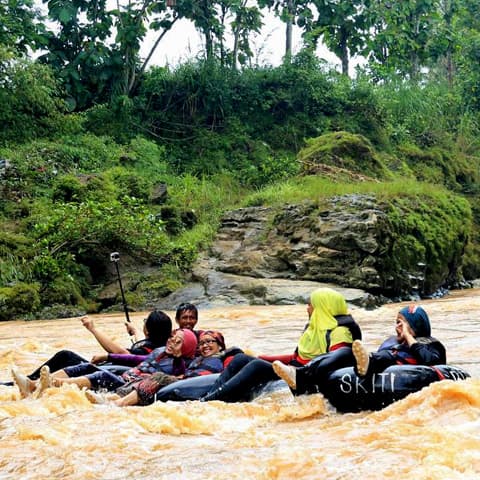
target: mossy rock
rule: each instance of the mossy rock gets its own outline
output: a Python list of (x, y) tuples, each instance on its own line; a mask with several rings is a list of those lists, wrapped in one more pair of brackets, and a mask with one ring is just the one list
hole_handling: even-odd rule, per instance
[(130, 309), (134, 311), (141, 309), (142, 309), (145, 304), (146, 299), (145, 298), (140, 292), (136, 291), (134, 292), (125, 292), (125, 300), (129, 308)]
[(458, 191), (471, 191), (479, 181), (479, 176), (475, 167), (469, 159), (464, 155), (460, 155), (439, 147), (424, 148), (422, 149), (415, 145), (407, 144), (397, 147), (397, 153), (400, 158), (407, 163), (418, 180), (430, 183), (442, 184), (451, 189)]
[(439, 193), (435, 195), (404, 196), (388, 201), (385, 207), (388, 217), (385, 245), (387, 252), (379, 266), (384, 278), (384, 291), (396, 293), (407, 293), (413, 289), (415, 283), (421, 292), (427, 294), (432, 293), (441, 286), (448, 286), (457, 282), (461, 269), (462, 259), (472, 227), (472, 215), (470, 206), (464, 198), (450, 193)]
[(474, 221), (470, 235), (469, 242), (466, 246), (462, 264), (462, 274), (466, 280), (474, 280), (480, 278), (480, 198), (476, 197), (470, 198), (470, 203)]
[(162, 298), (170, 294), (179, 289), (183, 286), (182, 275), (178, 268), (168, 264), (144, 275), (136, 290), (137, 293), (146, 299), (146, 306), (151, 306), (152, 302), (158, 298)]
[(297, 157), (302, 166), (302, 173), (307, 174), (317, 174), (323, 165), (331, 166), (343, 170), (347, 170), (359, 174), (379, 179), (388, 178), (388, 172), (370, 141), (364, 136), (343, 131), (339, 131), (322, 135), (312, 139), (307, 140), (307, 146), (300, 151)]
[(162, 281), (148, 281), (141, 285), (141, 287), (137, 290), (140, 292), (148, 299), (161, 298), (166, 296), (181, 288), (184, 285), (179, 281), (171, 278), (167, 278)]

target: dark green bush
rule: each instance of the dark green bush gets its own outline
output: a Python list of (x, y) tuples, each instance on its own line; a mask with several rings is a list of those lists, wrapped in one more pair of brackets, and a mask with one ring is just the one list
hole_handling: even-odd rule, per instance
[(77, 305), (81, 304), (85, 301), (82, 296), (81, 289), (77, 282), (70, 275), (62, 275), (49, 282), (41, 292), (40, 297), (42, 305), (49, 305), (49, 306), (57, 304), (68, 305)]
[(79, 202), (86, 198), (86, 187), (82, 184), (78, 178), (73, 175), (64, 175), (57, 179), (53, 187), (53, 191), (52, 198), (54, 201), (71, 202)]
[(39, 292), (40, 288), (38, 284), (29, 284), (20, 282), (13, 286), (0, 288), (0, 320), (11, 320), (20, 318), (25, 315), (29, 314), (38, 310), (40, 306), (40, 296)]

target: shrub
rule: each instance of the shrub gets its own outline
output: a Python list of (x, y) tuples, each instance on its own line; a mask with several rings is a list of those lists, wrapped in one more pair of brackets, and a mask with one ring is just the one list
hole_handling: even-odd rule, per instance
[(121, 199), (124, 197), (129, 197), (137, 199), (143, 202), (148, 202), (152, 185), (150, 180), (144, 177), (140, 173), (120, 167), (116, 167), (105, 173), (105, 177), (114, 185), (117, 191), (117, 198)]
[(65, 175), (58, 178), (53, 187), (53, 192), (52, 197), (53, 201), (72, 202), (80, 202), (85, 198), (86, 194), (86, 190), (85, 186), (81, 183), (79, 179), (73, 175)]
[(307, 146), (299, 152), (298, 157), (303, 166), (304, 173), (315, 173), (322, 164), (328, 165), (348, 170), (373, 177), (382, 179), (388, 177), (388, 172), (378, 156), (369, 140), (363, 136), (346, 132), (332, 132), (307, 141)]
[(78, 305), (84, 302), (79, 285), (70, 275), (62, 275), (49, 282), (41, 292), (40, 296), (42, 305), (47, 305), (49, 306), (57, 304), (68, 305)]
[(40, 297), (39, 290), (40, 288), (38, 284), (30, 284), (19, 282), (13, 286), (0, 288), (0, 320), (11, 320), (19, 318), (23, 315), (37, 311), (40, 306)]

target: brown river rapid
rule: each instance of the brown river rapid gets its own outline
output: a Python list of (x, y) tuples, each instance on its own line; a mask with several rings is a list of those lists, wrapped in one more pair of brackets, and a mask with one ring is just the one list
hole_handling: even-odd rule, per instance
[[(432, 333), (446, 345), (449, 363), (460, 366), (473, 375), (469, 380), (437, 382), (380, 411), (338, 415), (320, 394), (294, 398), (287, 389), (261, 397), (250, 403), (229, 404), (218, 402), (166, 402), (144, 407), (121, 408), (110, 405), (91, 405), (82, 391), (73, 386), (48, 389), (42, 398), (20, 400), (17, 387), (0, 386), (0, 479), (144, 480), (183, 479), (373, 479), (402, 478), (416, 479), (480, 479), (480, 330), (480, 289), (454, 291), (442, 299), (422, 301), (432, 321)], [(254, 353), (291, 353), (306, 321), (305, 305), (226, 307), (200, 311), (199, 328), (219, 329), (224, 333), (228, 346), (239, 346)], [(15, 364), (28, 373), (60, 349), (71, 349), (88, 358), (101, 351), (92, 335), (75, 318), (44, 321), (15, 321), (0, 323), (0, 380), (10, 380), (10, 367)], [(350, 310), (363, 329), (365, 344), (374, 350), (386, 336), (393, 334), (396, 312), (405, 304), (389, 304), (370, 312), (353, 306)], [(124, 345), (128, 345), (122, 314), (95, 316), (96, 324)], [(131, 314), (132, 322), (139, 328), (146, 313)]]

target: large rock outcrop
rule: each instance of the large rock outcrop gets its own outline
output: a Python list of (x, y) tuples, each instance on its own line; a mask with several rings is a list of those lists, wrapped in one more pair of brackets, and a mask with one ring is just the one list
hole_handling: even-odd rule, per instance
[[(454, 213), (458, 210), (461, 214), (463, 206), (455, 206), (452, 199), (450, 214), (440, 207), (441, 216), (427, 200), (419, 206), (416, 199), (387, 202), (378, 201), (374, 195), (351, 194), (331, 198), (320, 203), (310, 201), (299, 204), (287, 204), (280, 207), (247, 207), (225, 213), (215, 240), (208, 253), (199, 259), (193, 270), (194, 283), (170, 297), (166, 304), (187, 298), (200, 304), (229, 304), (233, 303), (268, 304), (296, 303), (307, 300), (312, 288), (327, 285), (343, 288), (348, 301), (365, 305), (375, 302), (374, 297), (381, 296), (390, 297), (415, 293), (430, 293), (456, 276), (467, 237), (468, 226), (467, 215), (463, 223)], [(433, 224), (438, 238), (432, 238), (429, 228)], [(443, 232), (448, 232), (449, 238), (445, 240)]]
[(235, 274), (264, 278), (276, 278), (327, 282), (369, 290), (382, 288), (382, 280), (376, 267), (377, 257), (384, 249), (386, 215), (378, 207), (371, 198), (363, 196), (346, 196), (331, 199), (326, 206), (319, 207), (312, 203), (285, 206), (280, 209), (261, 207), (252, 207), (229, 212), (224, 217), (211, 251), (214, 261), (210, 262), (215, 270)]

